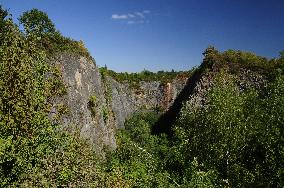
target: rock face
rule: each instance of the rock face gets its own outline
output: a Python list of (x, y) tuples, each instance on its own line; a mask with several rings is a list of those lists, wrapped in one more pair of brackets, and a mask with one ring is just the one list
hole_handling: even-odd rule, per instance
[(168, 83), (164, 85), (159, 82), (155, 81), (151, 82), (147, 82), (141, 81), (139, 89), (133, 89), (126, 85), (119, 83), (110, 77), (107, 78), (107, 79), (111, 86), (112, 96), (112, 109), (114, 113), (116, 122), (115, 123), (117, 128), (124, 128), (124, 121), (132, 114), (136, 111), (142, 108), (145, 109), (151, 109), (155, 108), (162, 109), (163, 111), (167, 110), (174, 100), (178, 94), (183, 88), (186, 82), (186, 79), (182, 80), (174, 80), (173, 83)]
[[(62, 54), (53, 60), (52, 65), (60, 67), (63, 81), (67, 89), (67, 94), (62, 97), (55, 100), (53, 104), (63, 103), (68, 108), (68, 112), (61, 117), (60, 123), (63, 127), (63, 129), (72, 130), (78, 129), (83, 137), (89, 139), (91, 143), (98, 147), (101, 150), (103, 145), (115, 146), (114, 131), (116, 127), (110, 120), (105, 122), (103, 115), (102, 110), (107, 107), (106, 100), (104, 94), (105, 89), (101, 79), (101, 76), (94, 62), (86, 59), (86, 58), (74, 55), (66, 54)], [(96, 113), (92, 112), (89, 104), (91, 96), (96, 96)]]
[(118, 82), (112, 78), (107, 76), (103, 76), (99, 73), (98, 69), (93, 61), (81, 56), (66, 53), (58, 56), (51, 61), (50, 65), (60, 67), (63, 81), (67, 89), (67, 94), (53, 99), (53, 107), (50, 114), (55, 114), (59, 111), (54, 107), (61, 102), (68, 108), (68, 112), (61, 117), (59, 121), (63, 129), (70, 130), (79, 130), (81, 136), (88, 139), (98, 150), (102, 150), (106, 146), (112, 148), (116, 148), (115, 136), (116, 130), (124, 127), (124, 123), (127, 118), (136, 111), (142, 108), (144, 109), (159, 108), (165, 110), (169, 108), (178, 94), (183, 88), (186, 83), (186, 79), (180, 80), (175, 80), (171, 83), (163, 84), (159, 82), (140, 82), (139, 90), (132, 88), (127, 84), (123, 84)]

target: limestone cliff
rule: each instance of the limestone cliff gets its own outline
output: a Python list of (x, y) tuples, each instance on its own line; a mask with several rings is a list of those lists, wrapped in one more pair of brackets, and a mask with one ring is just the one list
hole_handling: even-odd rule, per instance
[(112, 148), (116, 148), (115, 136), (116, 130), (124, 127), (124, 123), (127, 118), (136, 111), (140, 109), (146, 109), (159, 108), (165, 110), (169, 108), (178, 94), (183, 88), (186, 83), (186, 78), (182, 79), (174, 80), (171, 83), (163, 84), (157, 81), (149, 82), (139, 82), (139, 89), (135, 89), (126, 84), (119, 83), (111, 77), (101, 75), (94, 61), (81, 56), (66, 53), (57, 56), (51, 60), (50, 65), (59, 67), (62, 75), (62, 78), (67, 90), (66, 94), (60, 97), (54, 97), (50, 115), (52, 119), (58, 112), (56, 105), (62, 103), (68, 108), (68, 112), (64, 114), (60, 118), (59, 123), (63, 125), (62, 129), (71, 130), (78, 129), (82, 137), (87, 138), (98, 150), (102, 150), (106, 146)]

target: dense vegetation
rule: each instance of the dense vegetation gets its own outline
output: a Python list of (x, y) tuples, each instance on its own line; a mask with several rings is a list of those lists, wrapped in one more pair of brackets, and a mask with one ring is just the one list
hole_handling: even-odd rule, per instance
[[(52, 95), (63, 95), (66, 91), (63, 84), (60, 80), (60, 74), (57, 69), (46, 64), (46, 60), (51, 54), (68, 50), (83, 55), (89, 56), (85, 48), (75, 41), (64, 37), (55, 29), (54, 25), (45, 13), (35, 9), (24, 13), (19, 19), (25, 30), (21, 31), (9, 16), (8, 12), (0, 7), (0, 187), (162, 187), (284, 187), (284, 79), (283, 75), (284, 63), (284, 52), (280, 53), (280, 58), (268, 60), (247, 52), (228, 50), (222, 54), (210, 46), (204, 53), (204, 60), (201, 66), (192, 73), (204, 74), (213, 73), (212, 81), (212, 87), (205, 96), (205, 102), (200, 105), (193, 104), (191, 100), (185, 101), (184, 105), (177, 120), (173, 126), (173, 137), (164, 134), (156, 135), (152, 134), (152, 129), (159, 117), (155, 112), (145, 112), (137, 113), (125, 123), (125, 130), (120, 130), (117, 134), (117, 149), (113, 151), (107, 151), (104, 157), (97, 155), (92, 147), (75, 132), (71, 133), (61, 131), (60, 125), (48, 120), (49, 100)], [(115, 73), (106, 69), (101, 70), (121, 81), (129, 80), (134, 82), (155, 80), (166, 81), (180, 75), (175, 72), (160, 72), (156, 74), (146, 71), (139, 74)], [(249, 70), (263, 77), (264, 81), (262, 87), (242, 87), (240, 78), (245, 70)], [(53, 77), (46, 78), (46, 72), (51, 72)]]
[[(230, 51), (221, 53), (211, 47), (205, 51), (204, 62), (197, 72), (213, 73), (217, 66), (216, 74), (211, 82), (213, 86), (206, 96), (205, 103), (200, 105), (187, 101), (181, 111), (178, 120), (173, 127), (174, 136), (168, 139), (166, 135), (154, 135), (150, 133), (155, 122), (155, 118), (152, 113), (148, 114), (143, 113), (135, 116), (126, 123), (126, 130), (119, 131), (118, 138), (119, 147), (111, 157), (111, 169), (122, 168), (125, 178), (139, 187), (261, 187), (282, 187), (284, 183), (284, 148), (283, 144), (284, 140), (284, 81), (282, 67), (284, 58), (282, 54), (279, 59), (263, 62), (255, 61), (255, 65), (247, 64), (243, 61), (247, 56), (259, 59), (259, 57), (248, 53)], [(240, 75), (243, 68), (254, 70), (262, 73), (267, 81), (261, 88), (255, 87), (242, 88), (240, 84)], [(241, 61), (233, 61), (234, 55), (239, 56)], [(228, 66), (228, 62), (233, 63), (232, 67)], [(228, 52), (232, 55), (228, 59)]]
[(126, 72), (122, 73), (118, 73), (114, 71), (110, 70), (106, 67), (102, 67), (99, 69), (101, 74), (105, 76), (109, 76), (113, 78), (117, 81), (122, 83), (126, 83), (130, 84), (130, 86), (135, 88), (139, 87), (139, 82), (143, 81), (148, 82), (154, 81), (158, 81), (164, 84), (171, 82), (175, 79), (185, 79), (191, 76), (191, 71), (173, 71), (175, 70), (169, 71), (159, 71), (155, 73), (147, 70), (143, 70), (142, 72), (136, 73), (130, 73)]
[(252, 88), (242, 92), (237, 85), (234, 77), (222, 71), (214, 81), (214, 87), (209, 93), (206, 100), (206, 104), (195, 108), (193, 103), (187, 102), (182, 110), (180, 118), (175, 128), (176, 141), (175, 146), (178, 156), (182, 156), (182, 159), (177, 159), (178, 163), (181, 163), (183, 173), (187, 173), (188, 165), (188, 161), (196, 160), (202, 164), (201, 170), (207, 171), (213, 171), (218, 178), (217, 185), (225, 185), (231, 187), (270, 187), (268, 186), (277, 187), (283, 186), (284, 149), (283, 146), (284, 137), (283, 133), (284, 101), (284, 80), (279, 76), (272, 82), (268, 84), (264, 91), (260, 92)]

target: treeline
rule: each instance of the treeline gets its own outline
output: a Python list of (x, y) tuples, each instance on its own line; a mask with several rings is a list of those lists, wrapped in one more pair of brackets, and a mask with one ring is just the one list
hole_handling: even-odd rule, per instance
[(175, 70), (169, 71), (163, 71), (153, 72), (146, 70), (141, 71), (143, 72), (135, 73), (130, 73), (126, 72), (122, 73), (118, 73), (114, 71), (110, 70), (106, 67), (101, 67), (99, 70), (102, 75), (106, 75), (110, 76), (119, 82), (124, 82), (129, 83), (132, 85), (139, 85), (139, 82), (142, 81), (149, 82), (154, 81), (158, 81), (164, 84), (171, 82), (175, 79), (185, 79), (191, 76), (191, 71), (173, 71)]
[(230, 71), (230, 73), (236, 74), (240, 74), (242, 69), (250, 70), (258, 73), (268, 78), (275, 78), (279, 71), (283, 71), (284, 67), (283, 59), (284, 55), (284, 50), (280, 52), (279, 58), (275, 58), (269, 59), (255, 54), (250, 52), (231, 50), (232, 49), (222, 52), (220, 52), (210, 45), (203, 53), (204, 57), (203, 62), (199, 68), (200, 71), (204, 71), (213, 69), (217, 69), (221, 67), (225, 68)]

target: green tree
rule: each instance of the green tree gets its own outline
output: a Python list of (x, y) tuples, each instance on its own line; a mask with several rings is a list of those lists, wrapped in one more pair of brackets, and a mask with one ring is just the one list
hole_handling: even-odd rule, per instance
[(8, 11), (6, 10), (0, 5), (0, 22), (4, 21), (5, 19), (8, 15)]
[(202, 65), (201, 66), (202, 69), (210, 68), (215, 64), (222, 62), (222, 58), (221, 58), (222, 56), (221, 55), (215, 47), (211, 46), (209, 46), (203, 53), (204, 58), (203, 61)]
[(37, 9), (32, 9), (32, 10), (24, 12), (20, 17), (19, 20), (22, 25), (23, 23), (26, 33), (30, 33), (32, 32), (38, 34), (51, 33), (55, 33), (56, 30), (54, 25), (52, 21), (51, 21), (46, 13), (41, 11)]
[(277, 63), (276, 68), (280, 68), (280, 70), (282, 73), (283, 74), (284, 74), (283, 70), (284, 72), (284, 50), (280, 52), (280, 56), (278, 60), (277, 59)]
[[(8, 15), (8, 11), (6, 10), (0, 5), (0, 33), (4, 34), (2, 33), (4, 33), (4, 26), (6, 21), (5, 20)], [(3, 35), (1, 35), (0, 36), (0, 46), (1, 44), (1, 43), (3, 39), (2, 40)]]
[(280, 58), (284, 58), (284, 50), (283, 50), (281, 51), (280, 52)]

